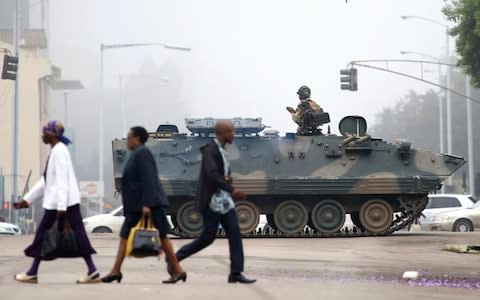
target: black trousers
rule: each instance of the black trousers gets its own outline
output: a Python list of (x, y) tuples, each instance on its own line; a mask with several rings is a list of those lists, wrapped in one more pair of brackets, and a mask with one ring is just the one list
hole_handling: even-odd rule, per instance
[(185, 245), (178, 250), (176, 254), (178, 260), (180, 261), (196, 253), (210, 245), (215, 239), (219, 224), (221, 224), (227, 235), (229, 244), (231, 267), (231, 273), (239, 273), (243, 272), (244, 266), (244, 262), (243, 247), (237, 217), (234, 209), (223, 215), (212, 211), (209, 207), (203, 215), (204, 221), (204, 227), (201, 235), (190, 243)]

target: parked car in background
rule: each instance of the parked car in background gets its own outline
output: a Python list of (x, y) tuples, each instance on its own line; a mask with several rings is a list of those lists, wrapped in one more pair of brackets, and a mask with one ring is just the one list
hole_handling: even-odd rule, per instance
[(433, 218), (438, 215), (447, 212), (467, 208), (471, 206), (475, 203), (475, 199), (471, 195), (457, 194), (432, 194), (428, 196), (428, 202), (426, 208), (422, 213), (426, 217), (418, 219), (421, 225), (422, 230), (430, 230), (429, 224), (431, 223)]
[(21, 235), (22, 233), (19, 227), (16, 225), (4, 222), (0, 222), (0, 236), (3, 235)]
[[(119, 233), (119, 232), (124, 221), (123, 206), (121, 206), (105, 214), (101, 214), (89, 217), (83, 219), (83, 223), (88, 234), (89, 233)], [(171, 223), (170, 216), (167, 216), (168, 221)]]
[(123, 211), (123, 206), (120, 206), (109, 213), (96, 215), (97, 216), (86, 217), (83, 221), (85, 228), (88, 233), (117, 233), (119, 232), (124, 220)]
[(480, 201), (473, 205), (468, 208), (445, 212), (434, 216), (428, 226), (430, 230), (446, 231), (463, 232), (469, 232), (474, 230), (480, 228)]

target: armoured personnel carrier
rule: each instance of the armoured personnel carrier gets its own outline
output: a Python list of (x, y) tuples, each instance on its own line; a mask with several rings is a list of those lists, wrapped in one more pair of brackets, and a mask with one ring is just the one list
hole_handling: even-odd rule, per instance
[[(359, 116), (346, 116), (339, 124), (340, 135), (318, 132), (302, 136), (292, 133), (281, 136), (275, 131), (265, 128), (261, 118), (231, 118), (237, 135), (233, 144), (226, 147), (230, 159), (234, 185), (247, 194), (247, 199), (236, 203), (236, 209), (242, 234), (249, 236), (311, 236), (315, 237), (385, 235), (405, 227), (416, 219), (427, 203), (427, 194), (440, 188), (442, 181), (452, 174), (465, 163), (464, 158), (412, 148), (410, 143), (406, 141), (391, 143), (369, 136), (365, 119)], [(187, 128), (191, 133), (179, 133), (176, 125), (160, 125), (157, 132), (152, 133), (147, 145), (154, 154), (159, 172), (159, 178), (170, 200), (171, 205), (168, 210), (177, 235), (187, 237), (198, 235), (202, 228), (202, 215), (196, 211), (194, 202), (201, 159), (200, 148), (213, 137), (213, 129), (216, 119), (210, 118), (186, 119)], [(122, 171), (128, 156), (125, 139), (115, 139), (113, 145), (114, 173), (116, 189), (120, 189)], [(265, 214), (270, 230), (256, 232), (260, 214)], [(350, 214), (355, 227), (343, 229), (346, 214)], [(328, 112), (321, 116), (323, 125), (329, 122)]]

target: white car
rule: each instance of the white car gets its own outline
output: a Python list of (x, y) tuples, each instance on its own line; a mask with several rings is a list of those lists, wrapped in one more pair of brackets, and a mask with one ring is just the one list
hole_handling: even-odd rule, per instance
[(117, 233), (119, 232), (124, 221), (123, 210), (123, 206), (121, 206), (108, 213), (94, 216), (83, 219), (83, 222), (87, 233)]
[[(123, 206), (121, 206), (105, 214), (101, 214), (89, 217), (83, 219), (83, 223), (88, 234), (89, 233), (119, 233), (122, 225), (125, 219), (123, 213)], [(171, 216), (167, 216), (167, 219), (172, 227), (170, 217)]]
[(433, 219), (438, 215), (443, 213), (471, 207), (475, 202), (474, 198), (470, 195), (458, 194), (432, 194), (427, 196), (429, 199), (425, 210), (422, 212), (425, 218), (420, 218), (420, 222), (422, 230), (430, 230), (430, 225)]
[(480, 201), (467, 208), (445, 212), (446, 213), (439, 214), (432, 218), (432, 222), (428, 225), (430, 230), (446, 231), (463, 232), (468, 232), (473, 231), (480, 228)]
[(0, 222), (0, 236), (5, 235), (21, 235), (22, 233), (19, 227), (13, 224), (2, 222)]

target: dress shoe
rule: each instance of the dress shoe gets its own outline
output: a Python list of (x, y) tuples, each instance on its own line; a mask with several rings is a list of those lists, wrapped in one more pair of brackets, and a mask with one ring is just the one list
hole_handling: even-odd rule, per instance
[(114, 281), (118, 281), (116, 282), (120, 283), (123, 277), (123, 275), (121, 272), (117, 274), (111, 274), (106, 276), (101, 279), (102, 282), (106, 283), (110, 283)]
[(174, 284), (179, 281), (182, 280), (184, 282), (186, 282), (187, 276), (186, 272), (183, 272), (176, 275), (172, 275), (168, 280), (164, 280), (163, 283), (166, 284)]
[(254, 279), (250, 279), (246, 277), (242, 274), (230, 274), (228, 278), (228, 283), (241, 283), (250, 284), (256, 282), (256, 280)]
[(94, 272), (88, 275), (82, 277), (78, 280), (75, 282), (78, 284), (83, 284), (98, 283), (101, 281), (100, 278), (100, 273), (97, 271)]
[(15, 280), (24, 283), (30, 283), (34, 284), (38, 283), (38, 279), (37, 275), (28, 275), (25, 273), (21, 273), (23, 274), (16, 274), (14, 277)]

